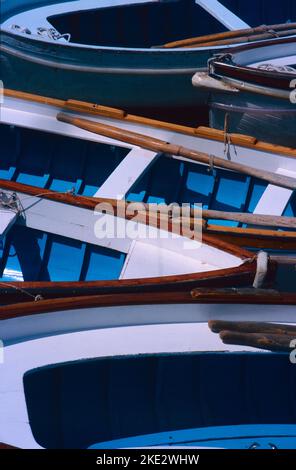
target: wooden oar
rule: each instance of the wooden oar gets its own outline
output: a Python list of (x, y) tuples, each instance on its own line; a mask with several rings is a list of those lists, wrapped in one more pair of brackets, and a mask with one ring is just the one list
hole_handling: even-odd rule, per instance
[(289, 293), (282, 293), (278, 291), (270, 289), (240, 288), (218, 288), (214, 289), (206, 288), (194, 288), (191, 292), (192, 299), (199, 302), (214, 303), (219, 303), (224, 302), (238, 304), (263, 304), (294, 305), (296, 300), (296, 295)]
[[(106, 212), (108, 212), (108, 205), (113, 210), (115, 209), (124, 213), (128, 208), (134, 212), (146, 214), (155, 212), (162, 216), (168, 215), (168, 218), (176, 222), (179, 220), (184, 224), (192, 225), (194, 223), (194, 219), (201, 219), (205, 229), (206, 227), (206, 223), (205, 219), (225, 220), (238, 222), (246, 224), (267, 227), (278, 227), (291, 229), (296, 228), (296, 217), (278, 216), (274, 216), (257, 214), (234, 212), (229, 212), (212, 210), (195, 208), (189, 208), (188, 212), (182, 214), (182, 206), (169, 205), (163, 204), (155, 204), (112, 199), (108, 198), (92, 198), (98, 204), (104, 204), (106, 207)], [(0, 186), (5, 187), (6, 183), (6, 180), (0, 180)]]
[(271, 334), (291, 336), (295, 335), (296, 339), (296, 326), (272, 323), (261, 322), (247, 321), (242, 322), (236, 321), (210, 320), (208, 323), (210, 329), (215, 333), (219, 333), (224, 330), (228, 331), (232, 331), (240, 333), (266, 333)]
[(103, 135), (110, 138), (131, 144), (139, 146), (146, 149), (171, 155), (180, 156), (184, 158), (206, 164), (212, 166), (216, 166), (227, 169), (246, 174), (253, 177), (261, 179), (275, 185), (289, 189), (296, 189), (296, 179), (282, 175), (277, 175), (271, 172), (259, 170), (246, 165), (237, 163), (221, 158), (173, 144), (170, 144), (164, 141), (141, 134), (129, 131), (116, 127), (98, 123), (90, 120), (79, 118), (63, 113), (58, 113), (57, 118), (58, 120), (75, 126), (96, 134)]
[(271, 39), (276, 37), (278, 38), (292, 35), (296, 35), (296, 29), (290, 29), (292, 30), (287, 30), (275, 33), (269, 32), (262, 34), (247, 36), (243, 36), (232, 39), (225, 39), (225, 40), (205, 42), (197, 44), (193, 44), (186, 47), (190, 48), (203, 47), (210, 47), (226, 45), (240, 44), (248, 42), (255, 42), (262, 41), (266, 39)]
[[(200, 216), (206, 219), (226, 220), (239, 222), (241, 223), (253, 225), (275, 227), (292, 228), (296, 228), (296, 217), (276, 216), (256, 214), (241, 213), (210, 210), (205, 209), (205, 210), (200, 211)], [(194, 211), (196, 217), (199, 211), (196, 208)]]
[(270, 351), (283, 352), (289, 352), (296, 348), (293, 345), (292, 347), (291, 342), (296, 339), (296, 335), (292, 336), (287, 335), (247, 333), (242, 333), (231, 331), (221, 331), (219, 335), (224, 344), (228, 344), (244, 346), (253, 347), (259, 349)]
[(189, 46), (193, 44), (198, 44), (208, 42), (218, 41), (226, 39), (230, 39), (259, 33), (263, 33), (267, 31), (277, 31), (296, 28), (296, 23), (282, 23), (284, 24), (272, 25), (262, 25), (257, 27), (251, 28), (242, 29), (209, 35), (199, 36), (177, 41), (170, 42), (158, 47), (165, 48), (172, 48), (185, 47)]
[(272, 255), (271, 254), (270, 259), (278, 264), (283, 265), (291, 265), (296, 267), (296, 259), (295, 255), (294, 257), (287, 254), (288, 255)]
[[(296, 228), (296, 217), (278, 216), (273, 216), (269, 215), (235, 212), (231, 212), (185, 207), (183, 212), (182, 205), (174, 204), (168, 205), (164, 204), (136, 202), (120, 200), (100, 198), (96, 198), (97, 202), (102, 204), (106, 203), (125, 211), (130, 203), (131, 204), (130, 208), (135, 212), (156, 212), (162, 215), (168, 216), (170, 220), (182, 219), (182, 222), (190, 224), (194, 222), (194, 219), (210, 219), (234, 221), (246, 224), (268, 227)], [(209, 226), (213, 228), (214, 226)]]

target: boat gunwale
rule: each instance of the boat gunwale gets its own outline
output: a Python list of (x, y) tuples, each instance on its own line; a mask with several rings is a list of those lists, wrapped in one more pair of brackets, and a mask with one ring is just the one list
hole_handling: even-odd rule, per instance
[[(219, 57), (215, 57), (209, 60), (208, 66), (209, 74), (214, 77), (217, 76), (222, 79), (227, 78), (240, 80), (244, 82), (249, 82), (269, 86), (270, 88), (287, 89), (291, 92), (292, 90), (290, 84), (292, 80), (296, 78), (296, 68), (294, 73), (271, 71), (253, 67), (250, 65), (242, 65), (238, 63), (237, 58), (244, 51), (249, 52), (249, 51), (260, 47), (264, 48), (268, 46), (273, 46), (279, 44), (294, 43), (296, 48), (296, 36), (289, 37), (291, 38), (276, 39), (270, 44), (255, 43), (248, 46), (244, 46), (238, 47)], [(286, 82), (290, 82), (288, 87)]]
[[(85, 296), (91, 297), (109, 295), (118, 296), (123, 295), (146, 294), (150, 296), (156, 295), (160, 292), (174, 292), (177, 288), (179, 292), (187, 292), (191, 289), (201, 287), (201, 283), (206, 287), (212, 286), (214, 282), (216, 287), (230, 285), (234, 278), (242, 281), (237, 283), (247, 285), (247, 279), (251, 282), (255, 278), (257, 266), (257, 262), (255, 258), (233, 268), (226, 268), (213, 271), (208, 271), (204, 273), (195, 273), (134, 279), (120, 279), (105, 281), (46, 281), (8, 282), (6, 287), (6, 281), (0, 282), (1, 305), (8, 305), (15, 302), (30, 303), (34, 296), (38, 301), (40, 295), (42, 303), (44, 300)], [(274, 274), (276, 262), (269, 261), (269, 277)], [(227, 282), (224, 280), (227, 276)]]
[[(66, 100), (58, 99), (10, 89), (4, 87), (4, 96), (14, 99), (24, 100), (37, 103), (41, 105), (53, 107), (101, 117), (107, 117), (116, 120), (124, 121), (133, 124), (139, 124), (154, 127), (158, 129), (168, 130), (172, 132), (177, 132), (203, 139), (225, 142), (225, 132), (220, 130), (204, 126), (199, 126), (196, 128), (167, 122), (135, 115), (128, 113), (121, 109), (112, 107), (101, 106), (94, 103), (70, 99)], [(290, 158), (296, 158), (296, 148), (281, 146), (258, 140), (251, 136), (243, 134), (233, 133), (226, 134), (230, 139), (232, 144), (247, 148), (269, 153), (276, 154)]]
[(293, 89), (290, 85), (292, 81), (296, 79), (296, 68), (295, 71), (295, 75), (291, 73), (267, 71), (262, 69), (257, 69), (247, 66), (242, 66), (238, 65), (234, 62), (218, 61), (214, 60), (210, 62), (210, 76), (214, 77), (214, 78), (218, 76), (221, 79), (240, 80), (241, 82), (254, 84), (266, 87), (272, 89), (277, 89), (291, 92)]
[(62, 48), (73, 48), (92, 51), (105, 51), (125, 53), (137, 53), (141, 54), (146, 53), (152, 55), (156, 53), (161, 54), (168, 54), (189, 55), (193, 55), (197, 52), (209, 52), (214, 53), (214, 51), (233, 49), (234, 45), (223, 45), (208, 47), (200, 47), (174, 48), (166, 49), (162, 47), (133, 48), (129, 47), (123, 47), (109, 46), (85, 44), (81, 43), (62, 42), (54, 41), (44, 37), (31, 35), (31, 36), (21, 32), (13, 32), (0, 24), (0, 34), (4, 34), (12, 38), (15, 38), (20, 40), (24, 39), (27, 42), (34, 44), (36, 43), (40, 45), (45, 44), (50, 44)]
[(238, 305), (242, 304), (259, 305), (296, 305), (296, 294), (292, 293), (283, 293), (275, 291), (270, 291), (256, 292), (256, 288), (253, 293), (240, 293), (239, 289), (199, 289), (185, 292), (176, 291), (172, 292), (165, 291), (158, 293), (153, 293), (149, 292), (141, 293), (101, 294), (91, 296), (69, 297), (36, 301), (32, 301), (24, 303), (0, 306), (0, 321), (2, 321), (42, 314), (50, 314), (65, 311), (78, 310), (82, 308), (115, 307), (119, 306), (152, 305), (162, 305), (167, 304), (171, 305), (194, 304), (231, 304)]
[[(67, 44), (58, 42), (54, 44), (83, 48), (117, 51), (127, 51), (131, 52), (135, 51), (144, 52), (166, 52), (166, 50), (161, 47), (152, 47), (142, 48), (110, 46), (93, 45), (89, 44), (68, 42)], [(35, 7), (31, 7), (18, 13), (14, 13), (10, 16), (6, 15), (4, 22), (0, 26), (0, 33), (2, 31), (10, 35), (27, 38), (27, 35), (21, 32), (12, 32), (4, 25), (10, 20), (12, 20), (23, 13), (27, 13), (44, 9), (63, 4), (63, 7), (66, 2), (59, 3), (58, 0), (56, 4), (43, 5)], [(76, 5), (76, 7), (62, 12), (56, 13), (53, 11), (50, 15), (50, 11), (45, 17), (46, 21), (50, 22), (50, 18), (70, 14), (74, 12), (76, 13), (83, 12), (88, 12), (93, 10), (112, 9), (126, 6), (125, 4), (115, 5), (110, 4), (109, 6), (101, 6), (85, 8), (81, 8), (81, 5)], [(210, 47), (198, 47), (196, 48), (184, 48), (183, 51), (194, 52), (197, 50), (214, 50)], [(41, 42), (52, 43), (52, 40), (45, 37), (38, 37), (36, 34), (36, 38), (32, 36), (30, 39)], [(213, 47), (218, 50), (234, 46), (220, 45)], [(213, 19), (213, 15), (206, 10), (203, 6), (199, 5), (199, 7), (207, 13)], [(183, 52), (177, 47), (169, 50), (173, 52)], [(147, 0), (147, 2), (139, 2), (139, 5), (147, 3), (155, 3), (155, 1)], [(127, 4), (128, 5), (138, 5), (138, 2)], [(73, 1), (69, 1), (69, 3), (73, 3)]]
[[(33, 186), (27, 185), (13, 181), (0, 179), (0, 188), (9, 191), (26, 194), (48, 200), (70, 205), (83, 209), (94, 210), (98, 204), (106, 203), (106, 204), (111, 205), (114, 211), (114, 216), (117, 216), (117, 205), (120, 201), (113, 199), (89, 197), (86, 196), (74, 195), (67, 193), (61, 193), (43, 188), (43, 189)], [(220, 241), (219, 238), (212, 235), (204, 234), (203, 237), (203, 241), (207, 244), (215, 248), (220, 249), (241, 259), (242, 260), (253, 258), (252, 253), (248, 251), (223, 241)], [(145, 214), (139, 214), (139, 223), (143, 223), (146, 225), (150, 225), (151, 217), (147, 218)], [(182, 236), (189, 239), (192, 237), (192, 233), (185, 228)], [(168, 226), (168, 231), (172, 233), (173, 231), (173, 221), (169, 221)], [(134, 214), (128, 215), (125, 213), (125, 219), (129, 220), (133, 218)], [(156, 223), (158, 223), (158, 219), (156, 219)], [(124, 201), (125, 204), (128, 201)]]
[[(50, 39), (41, 36), (31, 37), (22, 32), (10, 31), (6, 26), (2, 26), (9, 20), (13, 20), (14, 17), (19, 15), (14, 13), (12, 16), (7, 16), (2, 24), (0, 24), (0, 33), (2, 32), (10, 36), (24, 38), (36, 42), (54, 44), (60, 46), (73, 47), (92, 50), (102, 50), (135, 52), (139, 51), (142, 55), (143, 52), (152, 53), (156, 52), (177, 53), (194, 53), (198, 51), (210, 51), (212, 55), (214, 50), (230, 50), (234, 49), (238, 51), (256, 47), (266, 46), (275, 42), (275, 41), (280, 42), (295, 38), (295, 36), (288, 34), (286, 36), (279, 38), (270, 38), (252, 42), (247, 41), (242, 44), (219, 45), (199, 47), (190, 47), (163, 48), (163, 46), (148, 47), (144, 48), (111, 46), (95, 45), (80, 43), (73, 43), (69, 42), (65, 43), (56, 41), (55, 43)], [(118, 5), (113, 6), (82, 9), (79, 9), (79, 5), (77, 5), (77, 9), (71, 10), (57, 14), (48, 15), (45, 17), (48, 22), (51, 17), (55, 16), (59, 16), (75, 12), (97, 10), (107, 8), (116, 8)], [(57, 4), (45, 5), (28, 9), (20, 13), (28, 12), (53, 6), (60, 5), (60, 3), (55, 3)], [(203, 6), (199, 5), (204, 11), (208, 11)], [(250, 27), (250, 31), (254, 28)], [(207, 36), (211, 36), (210, 32)], [(211, 17), (213, 16), (207, 12)]]
[[(189, 273), (180, 275), (158, 276), (154, 277), (129, 279), (123, 280), (119, 279), (108, 281), (59, 281), (55, 282), (49, 281), (42, 281), (12, 282), (4, 281), (0, 282), (0, 293), (8, 294), (9, 288), (17, 290), (21, 289), (23, 294), (31, 295), (24, 290), (38, 290), (37, 295), (42, 295), (42, 288), (51, 290), (52, 293), (56, 289), (64, 290), (89, 289), (114, 289), (120, 291), (120, 289), (146, 290), (149, 288), (164, 288), (175, 287), (177, 283), (186, 287), (187, 284), (214, 282), (218, 285), (229, 281), (234, 278), (240, 283), (252, 282), (255, 276), (257, 267), (257, 259), (256, 255), (241, 247), (220, 239), (215, 235), (207, 233), (203, 235), (203, 243), (215, 249), (222, 250), (228, 254), (236, 257), (242, 261), (238, 266), (235, 266), (197, 273)], [(46, 189), (42, 191), (42, 198), (40, 195), (40, 188), (4, 180), (0, 180), (0, 188), (9, 191), (14, 191), (17, 195), (18, 193), (27, 194), (44, 199), (74, 206), (78, 208), (92, 210), (96, 207), (98, 203), (103, 201), (112, 205), (116, 217), (117, 201), (113, 200), (93, 198), (81, 196), (76, 196), (65, 193), (59, 193)], [(159, 220), (156, 216), (156, 223), (151, 220), (151, 216), (147, 219), (146, 214), (139, 214), (139, 223), (150, 224), (157, 227)], [(274, 276), (276, 269), (277, 263), (273, 261), (269, 260), (268, 278)], [(192, 233), (185, 228), (182, 231), (182, 236), (191, 239)], [(168, 230), (171, 234), (174, 230), (173, 221), (168, 221)], [(133, 215), (127, 216), (125, 213), (126, 220), (135, 216)]]

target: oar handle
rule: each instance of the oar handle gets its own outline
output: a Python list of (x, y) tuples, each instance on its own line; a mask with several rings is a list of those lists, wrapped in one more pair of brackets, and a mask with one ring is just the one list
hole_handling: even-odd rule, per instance
[(271, 351), (288, 352), (296, 348), (292, 344), (293, 340), (295, 340), (295, 336), (286, 335), (249, 333), (243, 333), (231, 331), (220, 331), (220, 337), (224, 344), (228, 344), (235, 345), (253, 347), (259, 349)]
[(219, 333), (224, 330), (229, 331), (240, 333), (258, 333), (282, 335), (290, 335), (293, 336), (294, 334), (296, 339), (296, 326), (272, 323), (260, 322), (246, 321), (242, 322), (236, 321), (210, 320), (208, 323), (210, 329), (215, 333)]
[(200, 36), (177, 41), (170, 42), (158, 47), (167, 48), (172, 48), (187, 47), (191, 45), (197, 45), (203, 43), (212, 43), (216, 41), (221, 41), (225, 39), (234, 39), (238, 37), (245, 36), (251, 36), (258, 33), (262, 33), (270, 31), (279, 31), (283, 30), (288, 29), (288, 30), (296, 28), (296, 23), (282, 23), (284, 24), (268, 25), (262, 25), (257, 27), (251, 28), (242, 29), (209, 35)]

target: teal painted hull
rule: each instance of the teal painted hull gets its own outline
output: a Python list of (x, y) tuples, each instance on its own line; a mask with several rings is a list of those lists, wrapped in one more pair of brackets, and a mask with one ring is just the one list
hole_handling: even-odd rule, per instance
[(227, 114), (228, 130), (230, 132), (251, 135), (260, 140), (270, 142), (277, 145), (281, 145), (296, 148), (296, 105), (286, 100), (278, 99), (240, 92), (239, 94), (225, 94), (213, 93), (211, 97), (210, 108), (210, 126), (217, 129), (224, 130), (225, 126), (225, 119)]
[(90, 101), (98, 102), (102, 104), (132, 109), (155, 108), (189, 108), (207, 105), (208, 94), (194, 88), (191, 82), (192, 76), (197, 69), (206, 67), (207, 61), (212, 55), (210, 51), (188, 52), (181, 51), (169, 52), (148, 51), (143, 53), (139, 51), (72, 47), (68, 45), (52, 44), (25, 38), (15, 38), (11, 35), (3, 34), (1, 41), (2, 45), (1, 60), (1, 77), (6, 87), (64, 99), (73, 98)]
[[(153, 46), (177, 39), (225, 31), (224, 26), (191, 0), (170, 0), (137, 4), (128, 1), (120, 7), (99, 7), (91, 9), (74, 10), (65, 8), (66, 13), (61, 14), (58, 6), (52, 8), (51, 13), (35, 13), (34, 8), (55, 4), (57, 0), (12, 0), (2, 4), (2, 22), (11, 19), (2, 29), (0, 52), (1, 77), (6, 87), (64, 99), (75, 98), (123, 108), (132, 111), (169, 118), (192, 111), (195, 123), (207, 122), (200, 115), (200, 110), (204, 110), (207, 106), (209, 96), (207, 92), (196, 89), (192, 85), (191, 79), (196, 71), (206, 70), (208, 61), (215, 54), (228, 50), (229, 46), (222, 47), (187, 49), (162, 49)], [(13, 15), (31, 10), (34, 18), (32, 34), (20, 34), (10, 29), (14, 21)], [(36, 32), (40, 14), (40, 23), (47, 20), (56, 32), (71, 34), (70, 43), (45, 39)], [(292, 12), (286, 0), (287, 11), (283, 12), (283, 21), (289, 19)], [(255, 16), (247, 21), (259, 25), (263, 18)], [(227, 6), (235, 10), (238, 3), (233, 1)], [(22, 27), (30, 27), (30, 20), (26, 19)], [(240, 16), (248, 15), (240, 5), (242, 12), (236, 12)], [(166, 110), (167, 114), (163, 115), (160, 110)], [(68, 2), (57, 2), (63, 5)], [(16, 22), (23, 21), (18, 18)]]

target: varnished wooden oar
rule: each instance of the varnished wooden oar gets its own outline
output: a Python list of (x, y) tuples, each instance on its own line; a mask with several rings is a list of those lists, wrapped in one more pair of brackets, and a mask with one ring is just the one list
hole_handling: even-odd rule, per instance
[[(79, 101), (74, 99), (62, 100), (42, 96), (5, 88), (4, 91), (4, 96), (21, 99), (68, 110), (110, 118), (123, 120), (129, 123), (154, 127), (157, 129), (161, 129), (211, 140), (216, 140), (221, 142), (225, 142), (225, 133), (221, 130), (200, 126), (196, 128), (177, 124), (170, 123), (128, 113), (123, 110), (106, 106), (102, 106), (95, 103)], [(230, 133), (228, 134), (233, 145), (250, 148), (255, 148), (258, 150), (270, 153), (288, 156), (292, 158), (296, 158), (296, 150), (292, 148), (276, 145), (258, 140), (254, 137), (242, 134)]]
[(154, 138), (141, 134), (125, 130), (117, 127), (99, 123), (85, 119), (73, 117), (65, 113), (58, 113), (57, 118), (59, 121), (67, 123), (96, 134), (102, 135), (107, 137), (141, 147), (152, 151), (165, 153), (171, 155), (180, 156), (187, 159), (212, 166), (216, 166), (227, 169), (246, 174), (253, 177), (261, 179), (275, 185), (289, 189), (296, 189), (296, 179), (287, 176), (275, 174), (271, 172), (259, 170), (246, 165), (240, 164), (232, 161), (180, 146), (175, 144), (171, 144), (159, 139)]
[(131, 208), (135, 211), (144, 212), (156, 212), (162, 215), (168, 215), (172, 220), (180, 219), (184, 223), (192, 224), (195, 221), (192, 219), (208, 219), (233, 221), (247, 224), (267, 227), (296, 228), (296, 217), (280, 216), (273, 216), (261, 214), (219, 211), (206, 209), (192, 208), (186, 208), (186, 214), (182, 214), (181, 211), (182, 207), (178, 205), (154, 204), (141, 203), (129, 201), (121, 201), (100, 199), (100, 202), (109, 202), (118, 207), (127, 208), (126, 204), (132, 204)]
[(277, 33), (273, 32), (267, 32), (263, 34), (254, 35), (237, 37), (233, 39), (228, 39), (215, 41), (205, 42), (188, 46), (188, 48), (205, 47), (210, 47), (226, 45), (236, 45), (249, 42), (256, 42), (277, 37), (278, 38), (295, 35), (296, 33), (296, 29), (287, 30), (278, 32)]
[(199, 302), (214, 303), (219, 303), (226, 301), (230, 303), (239, 304), (249, 303), (258, 304), (290, 304), (294, 305), (296, 300), (296, 294), (282, 293), (278, 291), (270, 289), (246, 288), (218, 288), (214, 289), (202, 288), (194, 288), (191, 292), (192, 299)]
[(253, 347), (259, 349), (270, 351), (281, 352), (289, 352), (296, 348), (295, 346), (291, 346), (291, 342), (296, 339), (296, 335), (292, 336), (286, 335), (268, 334), (246, 333), (242, 333), (231, 331), (221, 331), (219, 335), (224, 344), (228, 344), (235, 345)]
[(296, 28), (296, 23), (282, 23), (284, 24), (272, 25), (262, 25), (257, 27), (251, 28), (242, 29), (209, 35), (199, 36), (177, 41), (170, 42), (158, 47), (167, 48), (173, 48), (186, 47), (191, 45), (209, 42), (220, 41), (226, 39), (233, 39), (238, 37), (245, 36), (253, 35), (259, 33), (263, 33), (269, 31), (277, 31)]
[(219, 333), (224, 330), (229, 331), (240, 333), (263, 333), (270, 334), (291, 336), (295, 335), (296, 339), (296, 326), (272, 323), (261, 322), (247, 321), (242, 322), (236, 321), (210, 320), (208, 323), (210, 329), (215, 333)]
[[(188, 216), (183, 217), (170, 212), (170, 206), (162, 204), (151, 204), (106, 198), (102, 198), (79, 196), (72, 197), (68, 194), (56, 192), (46, 189), (41, 190), (39, 188), (7, 180), (0, 180), (0, 188), (3, 190), (25, 192), (36, 196), (40, 195), (45, 198), (50, 198), (64, 202), (74, 201), (79, 206), (90, 206), (94, 208), (99, 204), (105, 206), (100, 209), (108, 213), (119, 215), (127, 215), (133, 218), (137, 212), (141, 215), (143, 220), (150, 214), (155, 213), (159, 220), (169, 220), (175, 224), (182, 222), (182, 227), (191, 226), (197, 221), (193, 219), (199, 219), (204, 228), (207, 228), (204, 218), (214, 218), (224, 220), (231, 220), (253, 225), (264, 226), (270, 226), (292, 228), (296, 228), (296, 218), (292, 217), (251, 214), (205, 210), (190, 209)], [(285, 234), (293, 236), (293, 232), (281, 232), (283, 237)], [(264, 237), (264, 229), (259, 233)], [(257, 231), (255, 235), (260, 235)], [(243, 232), (235, 232), (240, 234)], [(211, 226), (213, 230), (214, 225)]]

